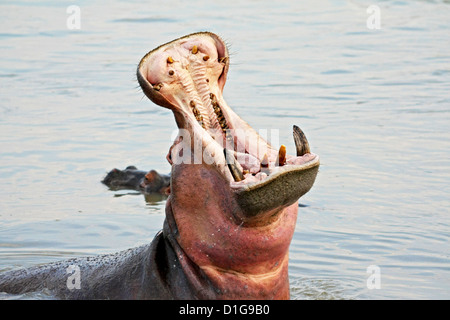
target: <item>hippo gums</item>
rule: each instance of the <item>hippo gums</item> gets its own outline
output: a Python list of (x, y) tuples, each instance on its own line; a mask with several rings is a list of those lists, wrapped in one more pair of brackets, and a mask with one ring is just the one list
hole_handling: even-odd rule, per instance
[[(296, 223), (299, 198), (312, 188), (319, 168), (319, 157), (311, 152), (305, 136), (299, 127), (294, 126), (293, 133), (297, 155), (287, 155), (285, 145), (275, 149), (229, 107), (222, 95), (229, 67), (229, 56), (226, 44), (216, 35), (207, 31), (188, 35), (157, 47), (142, 58), (137, 69), (138, 82), (146, 96), (156, 104), (172, 110), (179, 132), (167, 156), (171, 167), (170, 194), (166, 202), (166, 216), (163, 227), (150, 244), (114, 254), (68, 260), (0, 274), (0, 291), (17, 293), (47, 289), (59, 298), (76, 299), (289, 299), (288, 252)], [(81, 284), (78, 289), (67, 285), (67, 268), (71, 265), (79, 266)]]

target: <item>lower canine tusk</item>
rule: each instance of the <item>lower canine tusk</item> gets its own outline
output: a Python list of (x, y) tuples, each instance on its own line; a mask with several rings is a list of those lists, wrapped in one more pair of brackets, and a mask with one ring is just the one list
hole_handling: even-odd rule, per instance
[(294, 140), (296, 147), (297, 152), (297, 156), (302, 156), (306, 154), (306, 153), (310, 153), (310, 149), (309, 144), (304, 133), (303, 132), (298, 126), (294, 125), (293, 128), (293, 134)]

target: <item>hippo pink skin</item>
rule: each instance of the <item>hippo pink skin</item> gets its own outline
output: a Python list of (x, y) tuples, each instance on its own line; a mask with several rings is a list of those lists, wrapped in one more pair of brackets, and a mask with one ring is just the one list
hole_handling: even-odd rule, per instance
[[(143, 57), (138, 66), (137, 77), (143, 91), (154, 103), (172, 110), (180, 133), (170, 148), (167, 158), (172, 166), (170, 192), (166, 205), (166, 217), (163, 228), (150, 244), (114, 254), (68, 260), (21, 270), (13, 270), (0, 275), (0, 292), (20, 293), (45, 289), (59, 298), (68, 299), (288, 299), (290, 295), (288, 276), (289, 247), (296, 224), (299, 198), (313, 186), (319, 167), (319, 157), (311, 152), (303, 133), (297, 126), (293, 129), (297, 156), (287, 155), (283, 145), (278, 151), (265, 141), (227, 105), (222, 95), (229, 66), (228, 50), (223, 41), (214, 33), (202, 32), (186, 36), (160, 46)], [(72, 265), (79, 266), (82, 280), (81, 289), (69, 289), (67, 285), (67, 268)]]
[(179, 252), (182, 261), (187, 258), (200, 267), (217, 294), (213, 298), (224, 299), (289, 299), (288, 264), (288, 248), (295, 226), (298, 207), (297, 203), (282, 208), (270, 210), (252, 219), (244, 218), (246, 214), (229, 188), (227, 182), (217, 170), (199, 165), (178, 165), (172, 170), (176, 179), (172, 187), (173, 196), (169, 197), (166, 215), (171, 215), (169, 232), (174, 235), (174, 239), (183, 250)]

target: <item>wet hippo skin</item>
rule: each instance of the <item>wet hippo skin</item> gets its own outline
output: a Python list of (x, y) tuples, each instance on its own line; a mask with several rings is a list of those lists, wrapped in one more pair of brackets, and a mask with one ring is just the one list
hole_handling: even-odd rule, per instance
[[(155, 103), (172, 111), (180, 131), (169, 151), (167, 158), (171, 166), (170, 194), (166, 203), (166, 217), (163, 227), (150, 244), (114, 254), (68, 260), (0, 274), (0, 291), (19, 293), (46, 289), (61, 299), (289, 299), (288, 257), (289, 247), (296, 224), (299, 198), (313, 186), (319, 167), (319, 157), (311, 152), (304, 133), (295, 125), (293, 132), (297, 155), (289, 155), (283, 145), (276, 149), (264, 140), (228, 106), (222, 95), (229, 66), (228, 49), (222, 40), (214, 33), (202, 32), (186, 36), (160, 46), (143, 57), (138, 66), (137, 77), (143, 92)], [(67, 268), (72, 265), (80, 266), (80, 288), (69, 288)]]
[(134, 166), (129, 166), (122, 170), (115, 168), (110, 171), (101, 182), (107, 186), (112, 190), (128, 189), (140, 191), (144, 193), (152, 193), (169, 194), (170, 190), (170, 175), (160, 174), (155, 170), (145, 171), (139, 170)]

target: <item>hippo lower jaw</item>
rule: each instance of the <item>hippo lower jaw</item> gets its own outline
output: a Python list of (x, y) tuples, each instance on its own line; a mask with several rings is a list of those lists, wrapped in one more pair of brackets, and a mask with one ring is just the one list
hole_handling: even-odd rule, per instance
[(175, 164), (186, 163), (212, 164), (228, 182), (230, 191), (234, 194), (238, 202), (249, 219), (271, 210), (289, 205), (295, 202), (312, 187), (319, 167), (319, 157), (310, 152), (307, 140), (299, 128), (294, 128), (294, 137), (297, 149), (297, 156), (286, 155), (284, 145), (278, 151), (260, 137), (258, 133), (237, 115), (227, 104), (222, 95), (229, 66), (228, 48), (217, 35), (207, 32), (201, 32), (183, 37), (158, 47), (143, 57), (138, 66), (137, 78), (145, 94), (154, 102), (173, 111), (180, 133), (168, 156), (170, 162)]

